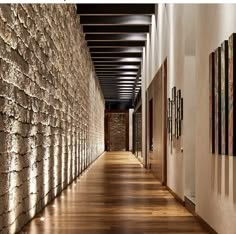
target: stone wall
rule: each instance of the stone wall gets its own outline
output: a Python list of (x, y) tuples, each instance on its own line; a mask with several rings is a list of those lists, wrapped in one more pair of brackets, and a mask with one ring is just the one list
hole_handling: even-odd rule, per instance
[(23, 5), (15, 4), (11, 5), (0, 5), (0, 233), (13, 233), (17, 231), (68, 185), (88, 164), (99, 156), (104, 150), (104, 100), (98, 83), (94, 74), (94, 70), (76, 10), (75, 5), (57, 5), (53, 4)]

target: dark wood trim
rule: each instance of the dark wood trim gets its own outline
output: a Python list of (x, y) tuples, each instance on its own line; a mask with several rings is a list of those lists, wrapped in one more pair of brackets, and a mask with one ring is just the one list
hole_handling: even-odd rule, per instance
[(185, 206), (193, 215), (196, 215), (195, 210), (195, 204), (189, 199), (187, 199), (189, 198), (185, 196), (184, 198)]
[(208, 223), (197, 214), (195, 212), (195, 215), (194, 215), (203, 227), (211, 234), (218, 234)]
[(148, 166), (149, 162), (148, 161), (148, 157), (149, 151), (146, 150), (148, 150), (147, 145), (148, 141), (147, 140), (147, 120), (148, 114), (147, 110), (148, 110), (147, 100), (148, 94), (146, 90), (145, 95), (145, 133), (144, 131), (145, 137), (145, 151), (144, 149), (145, 155), (143, 155), (144, 160), (145, 158), (145, 162), (144, 164), (145, 168), (146, 168), (150, 167)]
[(167, 189), (174, 197), (181, 205), (185, 206), (185, 202), (170, 188), (166, 185), (165, 187), (167, 188)]
[(129, 110), (116, 110), (112, 109), (114, 110), (105, 110), (105, 113), (129, 113)]
[(168, 138), (167, 131), (166, 121), (167, 115), (166, 117), (167, 107), (167, 57), (164, 62), (164, 67), (163, 65), (164, 71), (164, 76), (163, 80), (164, 84), (164, 150), (163, 167), (164, 173), (163, 184), (166, 185), (167, 185), (167, 136)]
[[(186, 202), (181, 199), (174, 191), (167, 186), (165, 186), (167, 189), (174, 197), (179, 203), (187, 208), (200, 223), (210, 234), (218, 234), (205, 220), (198, 215), (195, 211), (193, 212), (186, 206)], [(188, 200), (190, 201), (189, 198)]]
[(191, 200), (186, 197), (185, 198), (185, 206), (189, 211), (190, 213), (191, 211), (192, 215), (196, 217), (196, 218), (199, 222), (209, 233), (214, 234), (218, 234), (207, 222), (196, 213), (195, 209), (195, 205)]

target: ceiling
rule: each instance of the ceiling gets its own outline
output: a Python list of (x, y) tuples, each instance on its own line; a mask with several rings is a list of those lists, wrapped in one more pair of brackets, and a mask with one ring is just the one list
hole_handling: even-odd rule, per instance
[(86, 41), (89, 48), (94, 65), (97, 77), (98, 78), (106, 101), (131, 102), (133, 101), (141, 86), (140, 70), (142, 57), (143, 47), (145, 46), (147, 35), (151, 21), (151, 15), (155, 13), (155, 4), (77, 4), (77, 12), (80, 16), (80, 21), (83, 26)]

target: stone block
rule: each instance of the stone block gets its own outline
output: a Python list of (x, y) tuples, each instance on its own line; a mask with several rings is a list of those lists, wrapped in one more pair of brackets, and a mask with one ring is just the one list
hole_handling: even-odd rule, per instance
[(7, 4), (1, 4), (0, 7), (0, 18), (5, 22), (12, 26), (14, 25), (14, 14), (11, 9), (11, 5)]

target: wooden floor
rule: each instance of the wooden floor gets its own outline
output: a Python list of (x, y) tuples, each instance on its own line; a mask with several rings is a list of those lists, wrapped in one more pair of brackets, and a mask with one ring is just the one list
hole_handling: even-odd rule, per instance
[(166, 233), (173, 234), (187, 234), (194, 233), (199, 234), (208, 233), (203, 229), (195, 218), (181, 205), (175, 200), (171, 194), (156, 181), (151, 173), (141, 167), (140, 163), (132, 154), (124, 152), (113, 152), (105, 154), (95, 162), (83, 176), (72, 184), (41, 213), (24, 228), (22, 233), (31, 233), (35, 234), (42, 233), (65, 233), (98, 234), (102, 233), (121, 234), (125, 233), (128, 234), (148, 234), (155, 233), (162, 234)]

